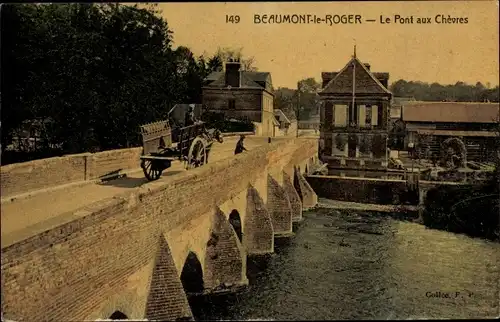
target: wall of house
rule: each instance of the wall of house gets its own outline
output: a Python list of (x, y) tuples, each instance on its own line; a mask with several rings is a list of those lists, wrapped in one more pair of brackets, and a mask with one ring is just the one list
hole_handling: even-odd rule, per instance
[(268, 136), (273, 137), (276, 133), (274, 123), (274, 96), (269, 93), (263, 91), (261, 99), (262, 113), (262, 136)]
[(390, 118), (398, 119), (401, 118), (401, 107), (399, 106), (394, 106), (390, 108)]
[(263, 126), (261, 122), (252, 122), (254, 126), (254, 132), (256, 136), (263, 136)]
[[(263, 90), (245, 89), (226, 89), (223, 88), (219, 89), (203, 89), (203, 104), (207, 106), (210, 111), (219, 112), (223, 112), (226, 116), (236, 118), (236, 119), (247, 118), (253, 122), (262, 122), (262, 114), (263, 94)], [(229, 109), (229, 101), (235, 99), (235, 109)]]
[[(322, 107), (322, 118), (327, 125), (332, 124), (336, 127), (345, 127), (348, 125), (349, 115), (348, 116), (349, 110), (347, 104), (336, 104), (331, 107), (332, 111), (324, 111), (329, 107)], [(375, 126), (379, 125), (379, 111), (378, 113), (379, 105), (371, 105), (371, 108), (369, 110), (366, 105), (360, 104), (362, 105), (357, 105), (358, 110), (357, 117), (357, 121), (360, 127), (366, 127), (366, 113), (371, 113), (371, 122), (370, 126)]]
[[(464, 137), (460, 138), (466, 147), (467, 157), (467, 161), (473, 161), (486, 162), (494, 160), (496, 151), (495, 148), (495, 137)], [(454, 136), (442, 136), (432, 135), (427, 140), (430, 149), (429, 156), (435, 155), (440, 156), (442, 152), (441, 144), (446, 140)], [(405, 138), (405, 147), (408, 147), (409, 142), (413, 142), (418, 150), (419, 136), (416, 131), (409, 131)]]
[[(356, 158), (363, 158), (376, 159), (385, 158), (386, 141), (387, 133), (380, 132), (364, 131), (366, 132), (350, 133), (328, 132), (324, 133), (325, 143), (325, 154), (331, 153), (330, 156), (343, 157), (348, 157), (349, 141), (349, 135), (353, 135), (357, 137), (356, 152)], [(376, 136), (380, 136), (377, 138), (381, 142), (377, 142)]]

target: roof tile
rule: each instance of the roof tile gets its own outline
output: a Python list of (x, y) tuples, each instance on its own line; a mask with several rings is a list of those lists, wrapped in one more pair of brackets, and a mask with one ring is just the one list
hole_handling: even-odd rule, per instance
[[(355, 93), (362, 94), (392, 94), (384, 85), (383, 86), (374, 74), (368, 70), (364, 64), (360, 62), (358, 58), (353, 57), (345, 66), (341, 71), (337, 73), (333, 79), (327, 84), (321, 92), (323, 94), (350, 94), (353, 90), (353, 62), (355, 66), (355, 74), (356, 80), (355, 89)], [(387, 73), (376, 73), (380, 76), (386, 76)], [(323, 73), (322, 76), (329, 76), (329, 73)]]
[[(270, 72), (257, 72), (241, 71), (241, 88), (265, 88), (257, 82), (265, 82), (270, 80)], [(209, 76), (205, 78), (205, 81), (209, 81), (208, 87), (225, 87), (225, 72), (212, 72)]]
[(403, 121), (416, 122), (442, 122), (465, 123), (493, 123), (498, 122), (499, 117), (500, 105), (499, 103), (480, 103), (458, 102), (420, 102), (409, 102), (403, 105), (402, 110), (402, 117)]

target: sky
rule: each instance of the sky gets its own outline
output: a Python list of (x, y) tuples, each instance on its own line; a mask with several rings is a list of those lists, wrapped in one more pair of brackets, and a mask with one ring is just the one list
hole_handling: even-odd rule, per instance
[[(499, 21), (497, 0), (481, 1), (422, 1), (376, 2), (308, 2), (185, 3), (161, 3), (157, 5), (173, 32), (174, 46), (188, 46), (195, 55), (212, 54), (220, 47), (243, 48), (243, 56), (254, 56), (256, 68), (271, 73), (274, 87), (284, 87), (295, 88), (298, 80), (310, 77), (320, 80), (322, 71), (339, 71), (352, 57), (354, 42), (357, 47), (357, 56), (361, 61), (370, 63), (373, 72), (390, 72), (390, 83), (399, 79), (450, 84), (462, 81), (473, 85), (479, 80), (484, 84), (499, 85)], [(352, 14), (361, 16), (362, 24), (254, 24), (255, 14), (314, 14), (323, 18), (326, 14), (337, 15)], [(437, 24), (434, 17), (439, 14), (446, 16), (467, 18), (468, 24)], [(413, 16), (413, 24), (394, 23), (394, 15)], [(226, 15), (237, 15), (241, 18), (238, 24), (226, 23)], [(416, 24), (418, 17), (431, 17), (432, 24)], [(392, 20), (389, 24), (380, 24), (381, 15)], [(377, 20), (370, 23), (366, 19)]]

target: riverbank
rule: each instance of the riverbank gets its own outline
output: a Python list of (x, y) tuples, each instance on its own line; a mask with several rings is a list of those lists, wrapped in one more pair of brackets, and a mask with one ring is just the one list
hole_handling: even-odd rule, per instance
[(399, 212), (414, 213), (418, 213), (418, 207), (413, 205), (385, 205), (366, 203), (350, 202), (346, 201), (334, 200), (319, 198), (317, 208), (338, 209), (347, 210), (370, 211), (381, 212), (386, 213)]

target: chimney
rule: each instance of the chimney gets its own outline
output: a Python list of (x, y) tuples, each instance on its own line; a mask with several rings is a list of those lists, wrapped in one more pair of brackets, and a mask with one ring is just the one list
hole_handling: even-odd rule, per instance
[(234, 88), (236, 87), (240, 87), (240, 68), (241, 64), (240, 64), (239, 60), (232, 60), (232, 59), (225, 63), (225, 87), (230, 86)]
[(370, 71), (371, 65), (368, 63), (364, 63), (364, 65), (368, 70), (369, 71)]

